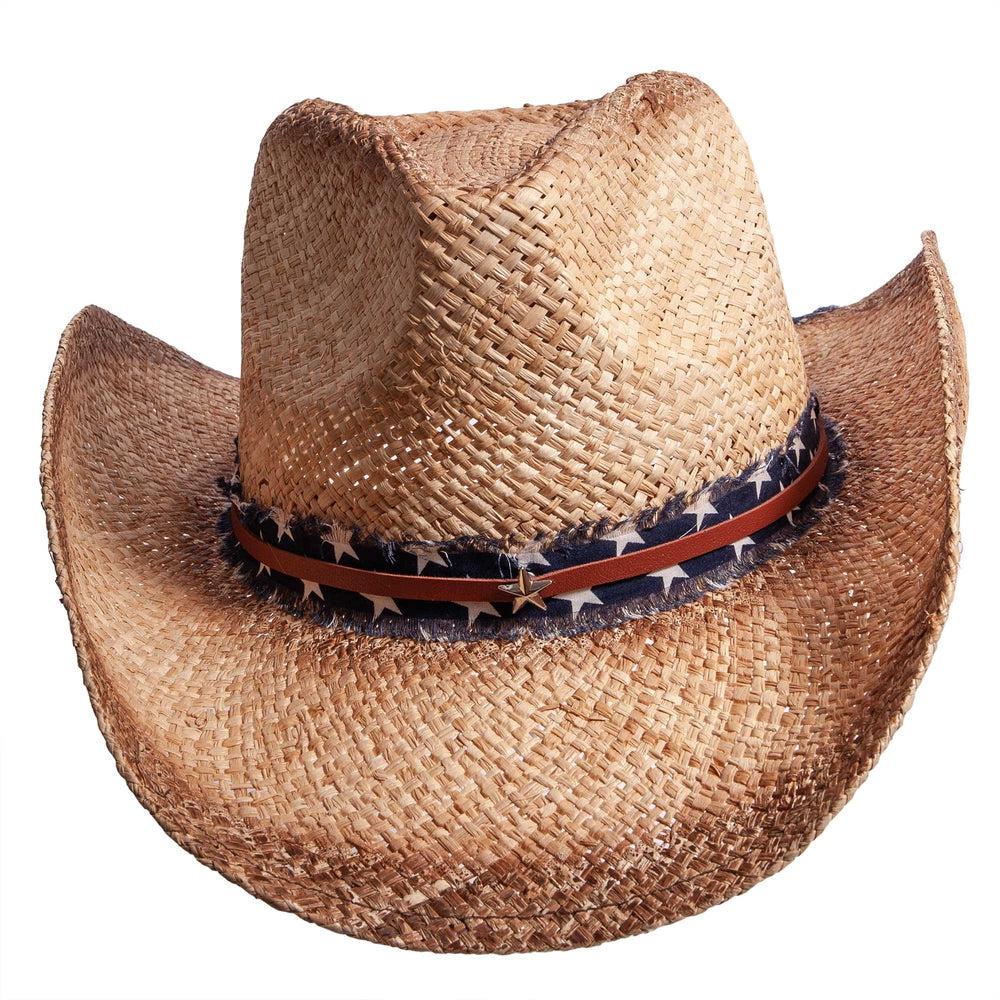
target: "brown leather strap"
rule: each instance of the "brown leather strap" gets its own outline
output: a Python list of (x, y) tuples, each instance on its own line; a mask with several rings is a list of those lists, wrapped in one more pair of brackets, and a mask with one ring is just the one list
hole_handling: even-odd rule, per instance
[[(792, 484), (759, 506), (718, 524), (678, 539), (615, 556), (537, 575), (534, 579), (551, 582), (544, 592), (545, 599), (651, 573), (695, 558), (748, 537), (780, 519), (802, 503), (820, 482), (827, 464), (828, 450), (825, 429), (821, 424), (819, 446), (809, 465)], [(513, 602), (512, 596), (500, 590), (500, 585), (515, 583), (513, 578), (464, 578), (420, 576), (359, 569), (295, 554), (263, 541), (245, 527), (234, 504), (230, 513), (236, 539), (249, 555), (270, 569), (303, 580), (361, 594), (413, 600), (464, 603), (480, 602), (500, 604)]]

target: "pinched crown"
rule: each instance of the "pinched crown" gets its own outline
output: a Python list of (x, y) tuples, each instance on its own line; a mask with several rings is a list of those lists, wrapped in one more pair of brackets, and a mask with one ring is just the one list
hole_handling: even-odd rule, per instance
[(709, 88), (688, 76), (660, 73), (637, 77), (599, 101), (509, 110), (371, 118), (323, 101), (302, 102), (279, 117), (262, 142), (251, 194), (243, 271), (243, 369), (239, 433), (243, 490), (261, 504), (394, 538), (437, 539), (472, 534), (522, 541), (590, 521), (621, 519), (744, 468), (783, 441), (808, 398), (805, 377), (752, 164), (727, 108)]

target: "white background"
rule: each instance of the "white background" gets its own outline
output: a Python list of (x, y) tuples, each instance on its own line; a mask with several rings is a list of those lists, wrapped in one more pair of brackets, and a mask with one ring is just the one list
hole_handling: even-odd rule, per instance
[[(304, 5), (276, 0), (273, 4), (4, 4), (0, 27), (2, 224), (4, 491), (0, 935), (0, 987), (7, 998), (450, 998), (998, 996), (998, 932), (997, 619), (998, 366), (997, 25), (995, 4), (739, 4), (514, 3)], [(243, 214), (258, 141), (274, 115), (299, 98), (321, 96), (373, 113), (488, 107), (598, 97), (634, 73), (657, 68), (683, 69), (708, 81), (730, 105), (756, 160), (793, 313), (855, 300), (877, 287), (917, 254), (921, 228), (936, 228), (966, 323), (972, 375), (972, 410), (963, 477), (964, 560), (951, 618), (912, 711), (870, 779), (801, 860), (739, 899), (651, 934), (579, 952), (506, 957), (438, 956), (398, 951), (336, 935), (270, 908), (202, 866), (167, 838), (119, 779), (87, 704), (48, 557), (37, 479), (42, 394), (61, 329), (81, 306), (94, 301), (215, 367), (237, 374)]]

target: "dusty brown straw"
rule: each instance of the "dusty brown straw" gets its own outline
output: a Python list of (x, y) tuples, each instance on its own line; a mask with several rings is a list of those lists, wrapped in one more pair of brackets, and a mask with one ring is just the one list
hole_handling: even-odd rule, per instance
[[(865, 301), (791, 323), (748, 154), (724, 107), (706, 87), (685, 77), (663, 74), (638, 78), (599, 102), (509, 111), (371, 119), (315, 101), (283, 114), (264, 141), (252, 191), (244, 274), (243, 386), (94, 307), (83, 311), (65, 331), (46, 400), (43, 475), (51, 544), (82, 667), (103, 732), (131, 788), (171, 836), (209, 865), (275, 905), (349, 934), (415, 949), (500, 952), (590, 945), (689, 915), (746, 889), (795, 858), (852, 794), (898, 725), (926, 666), (950, 599), (957, 560), (957, 470), (966, 414), (961, 322), (932, 236), (912, 265)], [(366, 637), (314, 626), (256, 598), (217, 557), (215, 477), (230, 473), (232, 437), (239, 430), (246, 488), (264, 500), (404, 539), (487, 531), (521, 539), (604, 514), (618, 517), (745, 465), (784, 436), (812, 385), (844, 433), (850, 467), (840, 494), (810, 534), (739, 582), (680, 609), (567, 639), (440, 643)]]

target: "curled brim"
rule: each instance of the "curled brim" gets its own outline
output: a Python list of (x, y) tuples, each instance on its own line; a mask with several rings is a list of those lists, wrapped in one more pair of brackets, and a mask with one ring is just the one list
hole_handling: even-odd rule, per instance
[(726, 588), (685, 606), (572, 637), (446, 643), (374, 636), (323, 627), (259, 599), (218, 556), (216, 478), (230, 472), (239, 385), (96, 307), (73, 319), (59, 348), (44, 409), (43, 488), (52, 550), (84, 676), (105, 737), (132, 790), (171, 836), (205, 863), (267, 901), (336, 930), (398, 946), (448, 951), (519, 951), (593, 944), (687, 916), (744, 890), (796, 857), (854, 791), (901, 720), (942, 626), (957, 566), (957, 478), (966, 396), (961, 325), (934, 239), (929, 234), (917, 259), (878, 292), (853, 306), (820, 311), (797, 323), (811, 383), (844, 436), (849, 468), (841, 491), (817, 525), (795, 545)]

